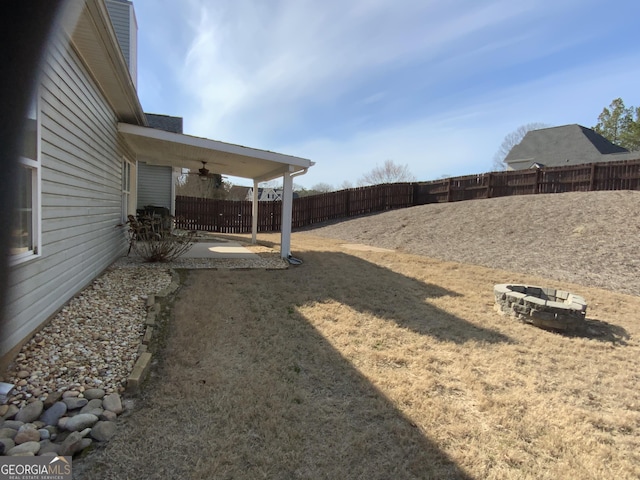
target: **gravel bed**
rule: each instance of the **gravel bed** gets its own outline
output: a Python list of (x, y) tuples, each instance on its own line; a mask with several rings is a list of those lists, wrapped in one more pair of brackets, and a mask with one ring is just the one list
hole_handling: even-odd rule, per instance
[(144, 329), (147, 295), (159, 292), (171, 283), (170, 272), (166, 265), (149, 267), (119, 261), (109, 268), (89, 286), (68, 302), (50, 322), (25, 344), (7, 373), (5, 381), (15, 384), (15, 393), (8, 402), (21, 407), (26, 403), (35, 399), (44, 400), (51, 392), (73, 390), (81, 392), (91, 388), (102, 388), (108, 393), (121, 393), (136, 360)]

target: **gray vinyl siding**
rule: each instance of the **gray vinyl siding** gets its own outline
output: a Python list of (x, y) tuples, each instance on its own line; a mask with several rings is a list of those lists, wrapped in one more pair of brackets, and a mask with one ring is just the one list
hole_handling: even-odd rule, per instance
[(171, 210), (171, 197), (173, 176), (172, 175), (172, 167), (149, 165), (143, 162), (138, 162), (138, 167), (137, 202), (138, 208), (143, 208), (148, 205), (164, 207)]
[(128, 66), (131, 71), (130, 48), (131, 50), (130, 37), (131, 28), (130, 5), (120, 1), (106, 0), (106, 6), (115, 31), (118, 42), (126, 60)]
[(121, 223), (121, 162), (124, 155), (133, 156), (122, 143), (117, 132), (117, 118), (64, 35), (60, 34), (52, 40), (44, 68), (40, 91), (41, 145), (41, 215), (42, 247), (41, 256), (11, 267), (7, 322), (0, 345), (1, 356), (24, 340), (72, 297), (87, 285), (126, 250), (126, 232)]

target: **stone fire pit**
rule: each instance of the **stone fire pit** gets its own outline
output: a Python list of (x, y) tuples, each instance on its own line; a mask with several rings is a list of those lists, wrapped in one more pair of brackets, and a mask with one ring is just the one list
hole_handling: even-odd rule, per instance
[(565, 291), (535, 286), (503, 284), (494, 285), (495, 303), (495, 310), (504, 315), (510, 315), (526, 323), (532, 324), (541, 328), (564, 331), (573, 330), (579, 327), (585, 319), (587, 306), (585, 299), (580, 296)]

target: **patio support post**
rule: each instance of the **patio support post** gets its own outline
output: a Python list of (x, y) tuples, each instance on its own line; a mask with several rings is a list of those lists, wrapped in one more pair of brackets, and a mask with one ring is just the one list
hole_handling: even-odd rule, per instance
[(258, 215), (258, 203), (259, 205), (258, 198), (258, 181), (254, 179), (253, 184), (252, 207), (252, 244), (257, 244), (257, 237)]
[(290, 249), (291, 237), (293, 189), (293, 179), (291, 175), (292, 167), (290, 166), (283, 176), (283, 189), (281, 231), (281, 258), (288, 258), (291, 253)]

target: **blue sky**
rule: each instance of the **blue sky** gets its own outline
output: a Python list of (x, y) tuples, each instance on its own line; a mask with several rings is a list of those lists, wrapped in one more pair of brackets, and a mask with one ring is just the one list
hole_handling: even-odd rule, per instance
[(505, 135), (526, 123), (595, 125), (599, 114), (614, 98), (621, 97), (629, 105), (640, 106), (640, 38), (637, 34), (640, 2), (633, 0), (290, 0), (133, 0), (138, 23), (138, 91), (144, 111), (183, 116), (185, 133), (311, 159), (317, 164), (295, 183), (308, 188), (322, 182), (339, 187), (346, 181), (356, 185), (359, 177), (387, 159), (407, 166), (419, 180), (491, 171), (494, 155)]

